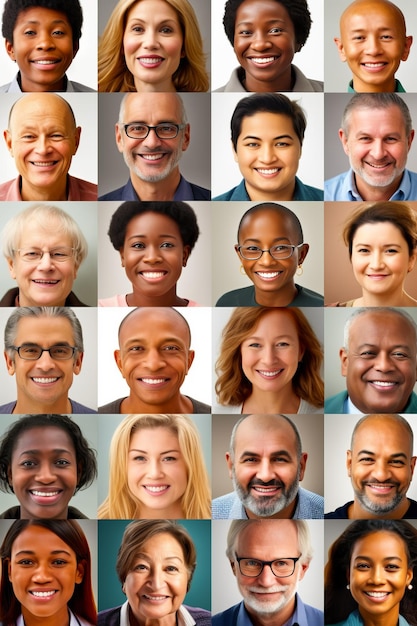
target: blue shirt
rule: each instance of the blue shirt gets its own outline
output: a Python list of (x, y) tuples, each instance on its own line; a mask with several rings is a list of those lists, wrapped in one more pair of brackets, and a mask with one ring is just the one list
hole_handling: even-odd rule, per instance
[[(182, 175), (179, 184), (172, 199), (176, 201), (199, 200), (210, 200), (211, 196), (210, 190), (188, 182)], [(140, 201), (140, 199), (134, 188), (130, 178), (124, 186), (99, 197), (99, 200), (104, 201), (122, 200), (125, 201), (131, 200)]]
[[(300, 487), (298, 493), (296, 507), (293, 514), (292, 519), (323, 519), (324, 513), (324, 497)], [(235, 492), (230, 493), (216, 498), (212, 501), (212, 519), (248, 519), (244, 506)]]
[[(328, 180), (324, 184), (324, 201), (364, 201), (357, 189), (353, 169), (350, 170)], [(390, 200), (400, 201), (417, 200), (417, 174), (405, 168), (399, 187), (391, 197)]]
[[(331, 626), (365, 626), (362, 618), (360, 615), (358, 609), (349, 614), (348, 618), (339, 623)], [(398, 626), (409, 626), (408, 623), (403, 616), (399, 615)]]
[[(324, 622), (324, 616), (323, 612), (309, 605), (303, 603), (298, 593), (295, 596), (296, 606), (293, 614), (290, 619), (285, 622), (282, 626), (290, 626), (297, 624), (300, 626), (323, 626)], [(254, 626), (242, 600), (241, 603), (212, 617), (212, 626)]]
[[(298, 177), (295, 177), (295, 185), (294, 194), (292, 200), (295, 201), (323, 201), (323, 191), (317, 188), (302, 183)], [(251, 199), (248, 194), (245, 185), (245, 180), (243, 179), (239, 184), (239, 185), (224, 193), (212, 199), (215, 201), (250, 201)]]

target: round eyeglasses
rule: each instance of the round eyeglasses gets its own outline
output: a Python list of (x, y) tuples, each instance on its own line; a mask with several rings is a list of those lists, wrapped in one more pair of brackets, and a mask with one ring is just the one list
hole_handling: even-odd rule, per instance
[(42, 259), (45, 254), (49, 254), (51, 261), (56, 262), (65, 262), (69, 260), (74, 257), (75, 248), (65, 247), (60, 247), (48, 251), (44, 251), (40, 249), (34, 248), (29, 248), (17, 249), (13, 251), (17, 253), (20, 259), (26, 262), (38, 262)]
[(296, 563), (301, 558), (301, 554), (299, 557), (289, 557), (267, 561), (244, 557), (235, 557), (238, 563), (241, 574), (248, 577), (259, 577), (265, 566), (268, 565), (275, 576), (283, 578), (291, 576), (294, 572)]
[(269, 252), (272, 258), (279, 260), (287, 259), (293, 255), (295, 249), (302, 247), (305, 243), (301, 243), (297, 245), (284, 244), (272, 246), (271, 248), (263, 250), (257, 246), (251, 245), (244, 245), (246, 246), (238, 245), (236, 248), (242, 257), (248, 260), (259, 260), (265, 252)]
[(10, 347), (18, 353), (19, 357), (25, 360), (38, 360), (44, 352), (49, 352), (51, 358), (55, 360), (70, 360), (78, 349), (79, 348), (66, 345), (55, 345), (45, 349), (38, 345), (34, 344), (24, 344), (20, 346), (12, 346)]
[(133, 139), (145, 139), (151, 130), (154, 130), (158, 138), (163, 140), (166, 139), (172, 139), (176, 138), (180, 130), (185, 128), (186, 124), (162, 123), (155, 126), (151, 126), (143, 123), (135, 123), (124, 124), (124, 129), (127, 136)]

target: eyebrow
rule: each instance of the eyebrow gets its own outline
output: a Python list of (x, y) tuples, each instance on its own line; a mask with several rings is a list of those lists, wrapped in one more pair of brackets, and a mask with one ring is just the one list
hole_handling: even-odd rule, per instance
[[(138, 338), (133, 338), (128, 340), (124, 345), (123, 343), (123, 347), (127, 347), (134, 344), (139, 343), (145, 343), (146, 345), (147, 339), (143, 337), (136, 337)], [(160, 341), (158, 341), (159, 346), (160, 345), (167, 342), (177, 342), (182, 344), (186, 342), (185, 341), (178, 337), (171, 337), (167, 336), (169, 337), (165, 337)]]
[[(364, 344), (360, 344), (357, 348), (359, 350), (369, 347), (370, 348), (380, 349), (379, 345), (375, 344), (367, 343), (362, 343)], [(409, 346), (405, 344), (397, 344), (395, 345), (390, 347), (389, 350), (401, 349), (405, 350), (409, 350)]]
[[(36, 551), (32, 550), (22, 550), (18, 552), (17, 552), (15, 556), (16, 558), (20, 555), (27, 554), (32, 555), (36, 555)], [(70, 557), (72, 556), (69, 552), (63, 549), (52, 551), (51, 550), (50, 555), (66, 554)]]
[[(280, 22), (284, 24), (286, 23), (286, 20), (281, 18), (277, 18), (274, 18), (267, 21), (266, 24), (271, 24), (275, 23)], [(236, 23), (235, 27), (246, 25), (251, 25), (253, 22), (249, 20), (244, 20), (244, 21), (237, 23)]]
[[(149, 556), (144, 553), (138, 552), (134, 557), (134, 559), (143, 559), (149, 562), (152, 560)], [(173, 555), (171, 556), (167, 556), (163, 557), (163, 560), (177, 560), (182, 563), (184, 563), (184, 560), (180, 557)]]
[[(283, 450), (278, 450), (274, 451), (269, 454), (269, 457), (274, 456), (285, 456), (290, 459), (291, 457), (290, 453), (286, 450), (285, 449)], [(242, 452), (239, 458), (242, 458), (246, 456), (253, 456), (258, 457), (262, 455), (258, 452), (252, 452), (250, 450)]]
[[(44, 450), (30, 449), (29, 450), (25, 450), (20, 453), (19, 456), (22, 456), (28, 454), (34, 454), (32, 455), (40, 454), (45, 451)], [(67, 449), (61, 448), (63, 449), (54, 449), (50, 451), (50, 452), (58, 454), (71, 454), (71, 451)]]
[[(256, 243), (261, 243), (261, 240), (258, 239), (254, 237), (249, 237), (243, 240), (245, 242), (252, 241)], [(283, 237), (277, 237), (272, 240), (275, 242), (281, 241), (285, 241), (289, 242), (291, 240), (287, 237)]]
[[(145, 234), (135, 234), (131, 236), (127, 239), (130, 240), (136, 238), (140, 238), (145, 239), (149, 237), (149, 235)], [(179, 238), (174, 235), (168, 234), (160, 234), (159, 233), (158, 238), (166, 238), (177, 239)]]
[[(365, 555), (358, 555), (354, 557), (354, 559), (355, 561), (361, 559), (361, 560), (365, 560), (369, 562), (372, 562), (373, 560), (372, 558)], [(387, 556), (383, 558), (383, 561), (394, 560), (401, 562), (403, 562), (402, 561), (401, 557), (395, 556)]]
[[(169, 450), (158, 453), (161, 455), (172, 453), (180, 453), (180, 450), (176, 449), (171, 449), (173, 450)], [(138, 452), (142, 453), (147, 454), (147, 451), (145, 450), (138, 449), (134, 448), (130, 448), (129, 451), (130, 452)]]
[[(295, 138), (291, 135), (287, 134), (282, 134), (284, 135), (280, 135), (273, 137), (273, 140), (283, 139), (287, 138), (288, 139), (293, 139)], [(242, 138), (242, 141), (250, 139), (254, 139), (257, 140), (262, 141), (262, 138), (256, 136), (250, 135), (246, 135), (246, 136)]]
[[(399, 453), (394, 453), (390, 455), (390, 458), (402, 458), (406, 459), (408, 458), (406, 454), (402, 452), (397, 452)], [(371, 451), (363, 449), (363, 450), (358, 451), (357, 455), (365, 454), (373, 456), (376, 456), (376, 453), (373, 451)]]
[[(293, 337), (292, 335), (288, 334), (281, 334), (283, 335), (278, 335), (274, 337), (274, 340), (288, 338), (288, 339), (292, 339)], [(247, 337), (247, 339), (245, 339), (245, 341), (262, 340), (264, 339), (255, 335), (253, 336)]]
[[(23, 25), (30, 24), (34, 24), (38, 25), (39, 24), (43, 24), (44, 22), (40, 20), (35, 20), (31, 19), (33, 20), (27, 20), (27, 21), (23, 23)], [(56, 19), (51, 22), (51, 24), (64, 24), (68, 25), (70, 23), (66, 20), (60, 19)]]

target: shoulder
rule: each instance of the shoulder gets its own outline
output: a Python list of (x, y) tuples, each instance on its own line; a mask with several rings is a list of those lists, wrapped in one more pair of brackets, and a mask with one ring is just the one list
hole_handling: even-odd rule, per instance
[(85, 201), (92, 200), (97, 200), (97, 192), (98, 188), (97, 185), (88, 181), (74, 177), (69, 174), (69, 191), (68, 200), (81, 200)]
[(299, 507), (298, 505), (299, 512), (298, 519), (323, 519), (324, 515), (324, 497), (301, 487), (299, 489)]
[(353, 501), (350, 501), (328, 513), (325, 513), (324, 518), (327, 519), (348, 519), (348, 511), (349, 507), (353, 504)]
[(22, 200), (20, 192), (19, 182), (20, 180), (20, 176), (13, 179), (0, 184), (0, 200), (8, 200), (13, 201), (17, 200), (20, 201)]
[(324, 184), (324, 200), (330, 201), (337, 200), (345, 200), (347, 201), (351, 199), (348, 194), (348, 190), (345, 190), (344, 187), (346, 183), (350, 178), (351, 171), (349, 170), (323, 182)]
[(12, 414), (14, 408), (16, 404), (16, 400), (13, 401), (0, 406), (0, 414)]
[(10, 87), (12, 83), (11, 82), (0, 86), (0, 93), (5, 93), (9, 92)]
[(0, 302), (0, 307), (15, 307), (16, 296), (17, 297), (19, 293), (19, 287), (15, 287), (8, 290), (1, 299)]
[(211, 198), (211, 194), (210, 190), (202, 187), (193, 183), (189, 183), (191, 187), (193, 195), (193, 196), (194, 197), (190, 199), (199, 200), (210, 200)]
[(416, 519), (417, 517), (417, 501), (414, 500), (410, 498), (408, 498), (410, 504), (408, 509), (403, 517), (403, 519)]
[(311, 404), (307, 401), (303, 399), (301, 399), (299, 409), (297, 413), (298, 414), (308, 414), (312, 413), (314, 414), (318, 413), (319, 414), (323, 414), (324, 412), (324, 407), (322, 406), (318, 407)]
[(242, 603), (238, 603), (240, 604), (235, 605), (224, 611), (218, 613), (212, 617), (212, 626), (235, 626), (237, 622), (236, 622), (240, 607)]
[(65, 306), (78, 307), (76, 306), (84, 307), (89, 306), (80, 301), (76, 295), (71, 291), (67, 298), (66, 297)]
[(324, 82), (307, 78), (301, 70), (296, 66), (292, 64), (292, 68), (295, 76), (295, 82), (292, 92), (324, 92)]
[[(232, 509), (237, 506), (241, 509), (241, 503), (235, 491), (216, 498), (212, 502), (212, 519), (232, 519)], [(243, 516), (237, 517), (233, 516), (233, 519), (243, 519)]]
[(126, 398), (120, 398), (118, 399), (113, 401), (109, 403), (98, 408), (98, 412), (102, 414), (120, 414), (121, 405), (122, 401)]
[(99, 197), (98, 199), (101, 201), (124, 200), (123, 194), (127, 186), (128, 185), (123, 186)]
[(254, 285), (247, 287), (233, 290), (224, 294), (220, 297), (216, 303), (216, 307), (237, 306), (252, 306), (257, 304), (254, 297)]
[(211, 626), (211, 612), (207, 610), (197, 607), (191, 607), (186, 605), (182, 605), (182, 609), (188, 612), (192, 617), (196, 623), (196, 626)]
[[(72, 89), (72, 91), (77, 92), (95, 92), (97, 91), (87, 86), (82, 84), (75, 81), (68, 81), (68, 85), (71, 85)], [(68, 88), (67, 91), (69, 91)]]
[(321, 189), (308, 185), (304, 184), (297, 176), (295, 179), (296, 183), (293, 198), (293, 202), (294, 200), (301, 201), (309, 201), (307, 200), (316, 201), (322, 201), (324, 197), (324, 193)]
[(20, 519), (20, 506), (14, 506), (1, 513), (0, 515), (0, 519)]
[(121, 606), (117, 607), (98, 612), (98, 626), (119, 626), (120, 622), (120, 618)]
[(72, 413), (75, 414), (82, 414), (86, 413), (88, 414), (93, 413), (97, 413), (97, 410), (92, 409), (85, 406), (77, 402), (70, 399), (71, 404), (72, 408)]
[(215, 201), (249, 201), (250, 199), (246, 190), (244, 178), (237, 186), (222, 194), (212, 199)]
[(227, 83), (221, 87), (213, 91), (215, 92), (230, 92), (247, 93), (241, 82), (239, 78), (239, 74), (240, 66), (239, 68), (235, 68), (232, 72), (230, 77)]
[(191, 400), (193, 408), (193, 413), (196, 414), (210, 414), (211, 412), (211, 407), (208, 405), (193, 398), (189, 396), (187, 396), (189, 400)]
[(125, 294), (119, 294), (108, 298), (100, 299), (98, 301), (98, 306), (101, 307), (127, 307), (126, 296)]
[(343, 405), (347, 397), (347, 391), (345, 390), (326, 399), (324, 405), (325, 413), (334, 413), (338, 414), (343, 412)]
[(80, 510), (72, 506), (68, 506), (68, 519), (88, 519)]
[(409, 401), (405, 410), (404, 413), (408, 414), (411, 413), (417, 413), (417, 396), (415, 392), (413, 391), (410, 397)]
[(294, 300), (290, 304), (290, 306), (307, 306), (311, 307), (314, 306), (323, 306), (324, 302), (324, 297), (319, 293), (302, 286), (296, 284), (296, 286), (298, 293)]

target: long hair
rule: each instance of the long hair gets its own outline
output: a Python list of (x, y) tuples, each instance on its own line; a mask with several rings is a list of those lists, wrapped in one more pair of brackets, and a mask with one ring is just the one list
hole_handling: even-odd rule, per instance
[(98, 510), (98, 519), (131, 519), (140, 516), (140, 504), (131, 492), (128, 486), (127, 475), (128, 452), (131, 438), (135, 431), (145, 428), (166, 428), (173, 432), (178, 438), (180, 449), (183, 455), (187, 470), (187, 486), (182, 499), (182, 507), (185, 519), (210, 519), (211, 515), (209, 478), (204, 463), (201, 442), (197, 429), (191, 419), (185, 415), (158, 414), (154, 415), (142, 414), (129, 415), (120, 423), (113, 436), (110, 447), (109, 478), (109, 494)]
[[(136, 92), (134, 77), (127, 68), (123, 51), (123, 40), (128, 11), (140, 0), (119, 0), (114, 9), (99, 41), (98, 56), (98, 91), (103, 92)], [(194, 10), (188, 0), (165, 0), (177, 13), (183, 36), (183, 42), (184, 56), (181, 60), (178, 68), (172, 77), (173, 83), (177, 91), (192, 92), (206, 92), (209, 88), (209, 81), (205, 66), (202, 38)]]
[[(386, 520), (373, 519), (369, 520), (357, 520), (350, 524), (332, 545), (329, 550), (327, 563), (325, 569), (325, 622), (330, 625), (346, 619), (351, 612), (357, 609), (358, 605), (347, 588), (349, 567), (354, 546), (358, 540), (372, 533), (381, 532), (389, 532), (397, 534), (403, 540), (408, 562), (408, 567), (413, 570), (414, 582), (417, 578), (417, 529), (405, 520)], [(400, 604), (400, 613), (411, 626), (416, 626), (417, 622), (416, 608), (417, 604), (417, 589), (415, 583), (412, 590), (406, 589)]]
[(12, 546), (17, 537), (29, 526), (39, 526), (48, 530), (55, 534), (75, 552), (77, 563), (82, 565), (84, 573), (81, 583), (75, 585), (74, 593), (68, 603), (69, 608), (78, 616), (83, 618), (92, 623), (96, 623), (97, 615), (91, 580), (91, 556), (87, 540), (80, 524), (74, 520), (39, 519), (32, 520), (21, 519), (12, 523), (6, 535), (0, 548), (1, 564), (0, 601), (0, 619), (5, 626), (14, 626), (17, 619), (21, 612), (21, 604), (14, 595), (13, 586), (9, 579), (8, 568), (11, 557)]
[(286, 315), (290, 315), (296, 325), (300, 347), (304, 350), (304, 354), (292, 381), (294, 391), (300, 398), (317, 407), (323, 406), (324, 398), (324, 384), (320, 374), (320, 370), (323, 359), (323, 350), (307, 319), (300, 309), (293, 307), (283, 309), (267, 307), (240, 307), (235, 309), (223, 331), (219, 358), (216, 363), (216, 372), (218, 376), (215, 388), (219, 403), (223, 405), (232, 405), (237, 406), (243, 403), (252, 393), (252, 384), (246, 377), (242, 369), (241, 347), (242, 343), (249, 335), (264, 315), (272, 310), (281, 311)]

